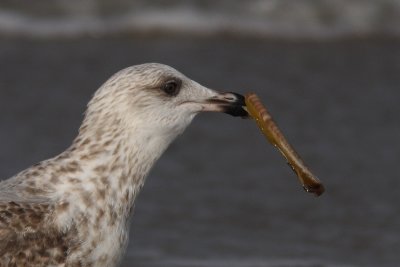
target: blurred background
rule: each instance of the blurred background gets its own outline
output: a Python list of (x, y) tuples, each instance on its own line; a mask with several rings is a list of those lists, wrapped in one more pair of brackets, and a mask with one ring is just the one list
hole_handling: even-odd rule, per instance
[(324, 183), (328, 191), (318, 199), (303, 192), (295, 176), (272, 146), (268, 144), (252, 121), (239, 119), (220, 114), (201, 114), (193, 124), (170, 148), (153, 169), (137, 202), (131, 230), (131, 241), (122, 266), (166, 267), (173, 266), (255, 266), (399, 266), (400, 196), (400, 181), (398, 172), (399, 144), (400, 85), (400, 0), (298, 0), (200, 1), (56, 0), (42, 0), (29, 3), (21, 0), (1, 0), (0, 9), (0, 177), (5, 179), (36, 162), (53, 156), (64, 150), (76, 135), (87, 103), (97, 88), (114, 73), (125, 67), (146, 62), (159, 62), (171, 65), (198, 82), (215, 89), (240, 92), (254, 91), (261, 97), (290, 141)]

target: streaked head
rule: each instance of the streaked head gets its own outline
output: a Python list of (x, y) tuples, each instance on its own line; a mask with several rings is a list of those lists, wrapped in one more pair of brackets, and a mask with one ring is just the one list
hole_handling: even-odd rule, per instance
[(175, 135), (180, 134), (190, 123), (197, 113), (208, 111), (224, 112), (234, 116), (247, 116), (247, 112), (243, 108), (244, 104), (244, 100), (243, 96), (233, 93), (222, 93), (207, 88), (188, 78), (176, 70), (166, 65), (151, 63), (149, 64), (136, 65), (125, 69), (117, 73), (108, 80), (96, 93), (89, 105), (88, 114), (92, 114), (97, 113), (98, 119), (103, 120), (107, 116), (111, 116), (115, 119), (123, 121), (125, 125)]

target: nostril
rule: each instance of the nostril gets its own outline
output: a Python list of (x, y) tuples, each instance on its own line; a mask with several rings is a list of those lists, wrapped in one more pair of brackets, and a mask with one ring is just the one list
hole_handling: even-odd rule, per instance
[(244, 106), (245, 106), (245, 99), (243, 95), (237, 93), (231, 92), (230, 95), (228, 95), (232, 102), (234, 102), (239, 105)]
[(238, 97), (236, 93), (230, 92), (228, 92), (224, 94), (223, 99), (230, 102), (236, 102), (238, 99)]
[(223, 99), (230, 101), (235, 101), (235, 98), (230, 96), (231, 97), (226, 97)]

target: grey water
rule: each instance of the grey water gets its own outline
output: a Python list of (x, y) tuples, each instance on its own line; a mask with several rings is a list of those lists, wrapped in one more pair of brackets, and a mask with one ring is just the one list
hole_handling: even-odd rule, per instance
[(150, 1), (142, 0), (88, 0), (84, 1), (74, 0), (40, 0), (28, 5), (24, 1), (2, 0), (0, 4), (0, 34), (5, 34), (23, 36), (57, 37), (91, 35), (97, 36), (119, 33), (168, 32), (206, 35), (225, 34), (247, 36), (271, 36), (283, 38), (334, 38), (338, 36), (362, 36), (374, 34), (399, 36), (400, 10), (400, 0), (313, 0), (249, 0), (245, 1), (225, 0), (221, 1), (199, 0)]
[(399, 266), (400, 198), (399, 160), (400, 150), (400, 89), (400, 42), (387, 40), (355, 40), (324, 42), (299, 42), (227, 38), (211, 39), (175, 37), (125, 38), (92, 38), (55, 40), (0, 39), (0, 177), (4, 179), (37, 162), (55, 155), (65, 149), (76, 135), (86, 104), (96, 89), (115, 72), (127, 66), (147, 62), (160, 62), (171, 65), (193, 79), (211, 88), (244, 93), (254, 91), (261, 97), (290, 141), (327, 187), (325, 194), (316, 198), (304, 192), (293, 173), (279, 154), (261, 135), (254, 122), (218, 114), (201, 114), (184, 134), (171, 146), (152, 171), (137, 201), (131, 229), (131, 240), (122, 266), (142, 266), (146, 267), (171, 266), (280, 266)]

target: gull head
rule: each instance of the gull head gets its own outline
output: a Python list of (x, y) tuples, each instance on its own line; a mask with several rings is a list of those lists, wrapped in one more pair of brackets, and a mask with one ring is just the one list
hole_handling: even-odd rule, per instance
[(187, 77), (170, 66), (154, 63), (149, 63), (126, 68), (113, 76), (98, 90), (89, 104), (87, 117), (97, 120), (97, 124), (100, 125), (109, 120), (117, 121), (125, 127), (143, 132), (154, 133), (174, 137), (182, 133), (198, 113), (207, 111), (222, 112), (235, 116), (247, 117), (247, 112), (243, 109), (245, 105), (243, 96), (235, 93), (219, 92), (205, 87)]

